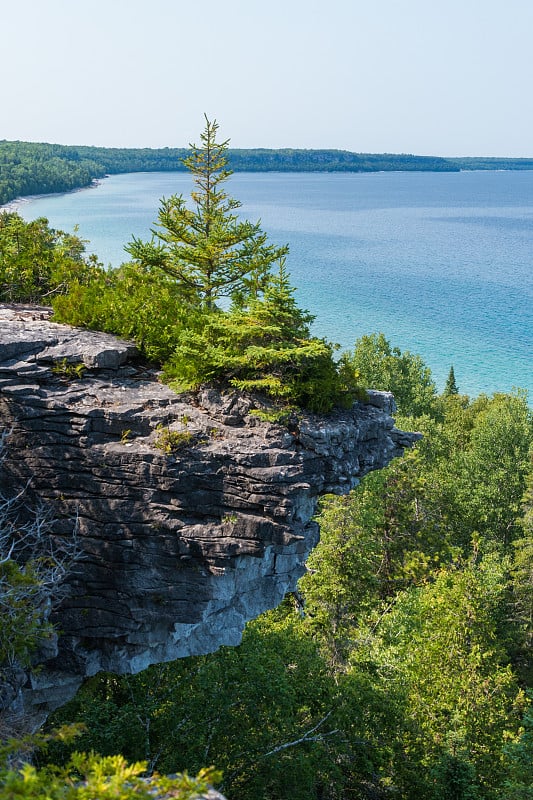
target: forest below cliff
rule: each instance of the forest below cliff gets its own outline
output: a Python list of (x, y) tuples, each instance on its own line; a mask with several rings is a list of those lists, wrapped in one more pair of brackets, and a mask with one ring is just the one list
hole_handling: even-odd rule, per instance
[[(444, 392), (438, 393), (430, 371), (419, 355), (401, 351), (378, 332), (361, 337), (351, 351), (338, 356), (333, 345), (310, 335), (311, 315), (296, 306), (285, 265), (287, 248), (272, 248), (258, 225), (238, 221), (232, 211), (238, 206), (219, 186), (227, 177), (225, 148), (215, 142), (216, 126), (208, 128), (199, 147), (186, 159), (197, 185), (195, 214), (180, 195), (161, 202), (158, 241), (132, 240), (127, 249), (133, 261), (105, 272), (77, 237), (51, 229), (45, 219), (26, 223), (16, 214), (0, 214), (0, 300), (53, 303), (57, 320), (133, 338), (147, 359), (164, 365), (164, 377), (178, 391), (211, 382), (228, 391), (258, 391), (267, 396), (274, 412), (264, 418), (280, 426), (301, 407), (326, 413), (333, 405), (365, 400), (364, 387), (393, 391), (398, 405), (397, 426), (424, 434), (419, 444), (343, 497), (326, 497), (318, 515), (322, 539), (308, 561), (308, 573), (281, 606), (247, 625), (241, 646), (153, 667), (135, 676), (95, 675), (49, 722), (49, 730), (66, 723), (82, 726), (74, 744), (52, 739), (22, 774), (11, 769), (6, 746), (0, 784), (14, 790), (5, 797), (37, 798), (53, 777), (85, 775), (73, 750), (144, 762), (144, 769), (168, 774), (215, 765), (223, 774), (220, 786), (231, 800), (388, 800), (530, 800), (533, 781), (532, 647), (533, 632), (533, 416), (523, 391), (471, 398), (460, 393), (452, 367)], [(17, 586), (36, 583), (26, 561), (12, 560), (5, 517), (0, 514), (1, 578), (8, 588), (0, 620), (0, 667), (17, 656), (32, 660), (27, 638), (13, 635), (28, 618), (32, 637), (38, 640), (41, 621), (38, 610), (9, 602)], [(128, 798), (127, 780), (122, 793), (97, 796)], [(231, 297), (231, 308), (221, 308), (220, 297)]]
[(533, 480), (529, 450), (533, 441), (531, 413), (521, 395), (469, 398), (455, 392), (437, 396), (427, 369), (418, 357), (395, 351), (376, 335), (357, 342), (353, 354), (367, 382), (395, 389), (402, 407), (396, 423), (425, 433), (421, 444), (383, 470), (368, 476), (348, 496), (325, 498), (318, 518), (322, 539), (308, 561), (309, 572), (281, 606), (247, 625), (241, 646), (157, 666), (135, 676), (97, 675), (49, 723), (50, 727), (76, 721), (87, 729), (71, 746), (53, 745), (38, 763), (64, 763), (74, 748), (143, 761), (164, 774), (213, 764), (224, 773), (220, 788), (234, 800), (275, 799), (319, 800), (404, 798), (408, 800), (524, 800), (531, 797), (532, 774), (531, 651), (532, 638)]
[[(0, 206), (22, 196), (69, 191), (90, 185), (92, 181), (108, 174), (147, 171), (178, 171), (186, 169), (181, 161), (188, 153), (187, 148), (110, 148), (10, 141), (2, 140), (0, 144)], [(228, 161), (233, 171), (249, 171), (253, 172), (280, 171), (374, 172), (379, 171), (442, 171), (511, 169), (516, 170), (533, 169), (533, 159), (479, 158), (446, 158), (400, 154), (369, 154), (330, 149), (326, 150), (274, 149), (259, 148), (255, 149), (228, 149)]]

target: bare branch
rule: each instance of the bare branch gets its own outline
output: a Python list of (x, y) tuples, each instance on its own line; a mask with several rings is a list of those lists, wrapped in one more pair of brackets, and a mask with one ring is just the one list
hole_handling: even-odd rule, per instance
[[(31, 504), (29, 498), (30, 480), (22, 488), (11, 496), (0, 492), (0, 628), (2, 635), (0, 645), (0, 662), (15, 664), (19, 658), (26, 659), (32, 648), (51, 631), (48, 621), (52, 607), (61, 599), (66, 587), (64, 580), (82, 554), (78, 539), (78, 519), (73, 520), (73, 532), (67, 537), (53, 535), (53, 516), (50, 508), (40, 501)], [(10, 431), (0, 430), (0, 470), (8, 457), (7, 444)]]
[(279, 745), (261, 756), (264, 758), (277, 753), (283, 750), (309, 742), (315, 742), (324, 740), (327, 737), (341, 733), (340, 729), (336, 729), (314, 735), (317, 730), (325, 723), (332, 713), (331, 709), (316, 725), (296, 740)]

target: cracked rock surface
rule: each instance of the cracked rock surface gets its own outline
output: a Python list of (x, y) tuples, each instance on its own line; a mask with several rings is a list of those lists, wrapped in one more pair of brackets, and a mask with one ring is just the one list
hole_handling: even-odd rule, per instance
[(370, 391), (368, 403), (324, 416), (304, 413), (287, 427), (264, 422), (250, 414), (255, 400), (238, 394), (223, 395), (207, 388), (195, 394), (177, 395), (159, 381), (157, 372), (143, 365), (133, 345), (113, 336), (51, 323), (49, 308), (0, 306), (0, 420), (3, 428), (12, 429), (2, 476), (4, 493), (18, 491), (30, 481), (31, 491), (52, 508), (54, 536), (71, 537), (76, 527), (82, 556), (67, 579), (66, 592), (51, 617), (59, 632), (54, 652), (45, 652), (38, 671), (28, 676), (16, 700), (38, 717), (72, 697), (83, 678), (103, 669), (121, 673), (136, 672), (154, 663), (207, 652), (238, 643), (245, 623), (280, 602), (305, 571), (305, 560), (319, 539), (318, 525), (312, 520), (320, 494), (348, 492), (368, 471), (382, 468), (419, 437), (394, 428), (392, 395)]

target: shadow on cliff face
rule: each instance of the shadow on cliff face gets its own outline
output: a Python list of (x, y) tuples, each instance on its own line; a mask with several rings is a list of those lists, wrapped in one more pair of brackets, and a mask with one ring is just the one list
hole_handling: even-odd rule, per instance
[[(254, 401), (239, 394), (223, 395), (207, 388), (194, 396), (177, 395), (159, 382), (157, 373), (135, 365), (132, 345), (109, 335), (74, 329), (0, 307), (0, 405), (3, 425), (12, 430), (10, 456), (4, 466), (3, 484), (8, 492), (17, 492), (30, 481), (34, 494), (51, 505), (56, 520), (50, 534), (69, 539), (76, 521), (82, 557), (67, 581), (68, 592), (51, 618), (59, 632), (57, 656), (42, 658), (39, 671), (29, 675), (21, 694), (26, 707), (43, 714), (70, 698), (84, 677), (103, 669), (120, 673), (137, 672), (153, 663), (216, 650), (223, 645), (237, 645), (247, 621), (279, 603), (305, 571), (305, 558), (318, 541), (318, 527), (312, 520), (319, 494), (348, 492), (366, 472), (383, 467), (419, 437), (394, 429), (392, 395), (369, 392), (369, 403), (323, 416), (301, 414), (297, 430), (261, 421), (247, 413)], [(70, 364), (85, 366), (76, 375), (66, 369)], [(57, 364), (67, 365), (59, 375)]]

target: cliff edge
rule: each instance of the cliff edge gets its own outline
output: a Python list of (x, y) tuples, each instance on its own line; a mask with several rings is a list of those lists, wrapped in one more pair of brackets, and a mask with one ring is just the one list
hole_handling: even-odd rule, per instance
[(324, 416), (303, 413), (286, 426), (261, 421), (251, 413), (256, 401), (240, 394), (223, 395), (211, 388), (187, 396), (175, 394), (158, 380), (158, 373), (141, 362), (134, 346), (113, 336), (52, 323), (46, 308), (0, 306), (0, 427), (10, 431), (2, 477), (2, 493), (9, 496), (25, 488), (47, 505), (53, 518), (52, 537), (77, 537), (80, 556), (66, 579), (61, 601), (49, 616), (59, 633), (38, 656), (39, 669), (18, 679), (18, 684), (0, 694), (4, 706), (33, 716), (36, 721), (74, 694), (84, 677), (105, 669), (119, 673), (137, 672), (151, 664), (238, 644), (245, 622), (278, 604), (305, 571), (305, 560), (320, 536), (313, 517), (320, 494), (348, 492), (368, 471), (382, 468), (420, 436), (395, 429), (393, 420), (394, 400), (388, 393), (369, 392), (369, 402)]

